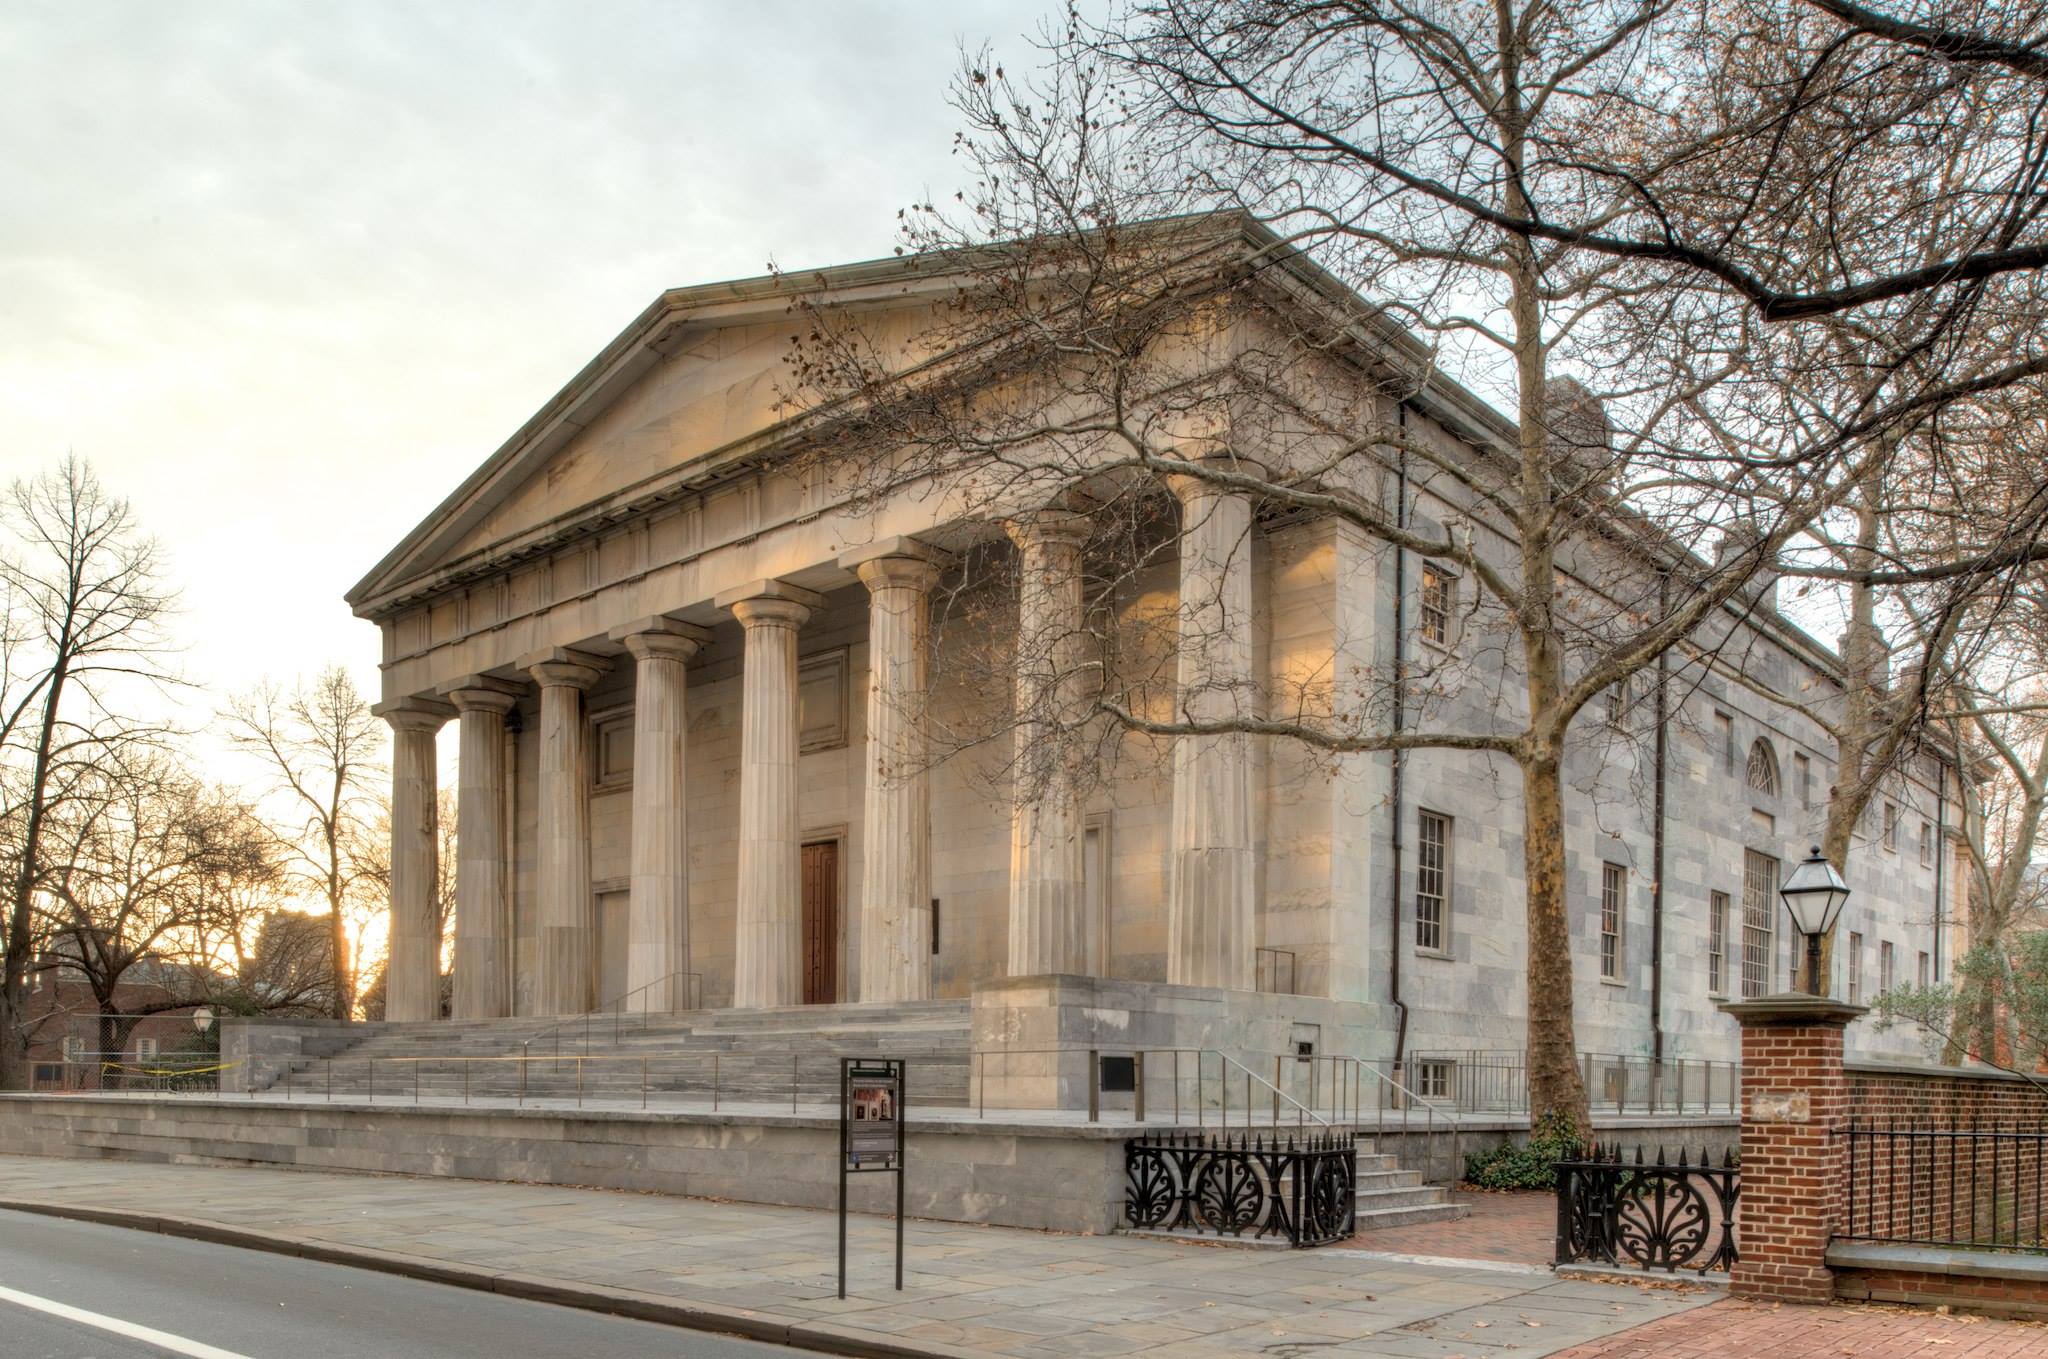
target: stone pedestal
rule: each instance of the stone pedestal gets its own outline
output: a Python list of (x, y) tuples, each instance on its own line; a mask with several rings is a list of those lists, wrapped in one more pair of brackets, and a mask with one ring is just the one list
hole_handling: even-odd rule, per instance
[(505, 757), (506, 717), (517, 702), (517, 687), (478, 675), (445, 691), (459, 715), (457, 866), (452, 1017), (459, 1020), (506, 1018), (511, 1012), (510, 973), (512, 943), (509, 888), (505, 867), (510, 830), (505, 821), (508, 770)]
[(841, 558), (841, 564), (853, 567), (870, 593), (869, 663), (858, 999), (867, 1003), (928, 1000), (931, 993), (929, 795), (927, 730), (929, 593), (938, 576), (936, 554), (910, 539), (897, 539)]
[(440, 925), (435, 897), (438, 876), (436, 735), (453, 709), (433, 699), (414, 698), (378, 707), (394, 733), (391, 810), (390, 907), (386, 981), (386, 1020), (393, 1022), (418, 1022), (440, 1018)]
[[(1178, 736), (1175, 744), (1170, 896), (1168, 908), (1168, 980), (1178, 984), (1250, 989), (1254, 984), (1254, 868), (1250, 737), (1240, 731)], [(1257, 713), (1257, 687), (1252, 672), (1252, 509), (1249, 497), (1194, 478), (1176, 477), (1172, 485), (1181, 502), (1178, 715), (1192, 721), (1224, 721)]]
[(1019, 552), (1019, 601), (1016, 664), (1008, 971), (1014, 977), (1087, 971), (1086, 918), (1078, 800), (1069, 729), (1078, 712), (1077, 691), (1086, 649), (1080, 560), (1088, 529), (1080, 515), (1047, 510), (1013, 522), (1007, 529)]
[(719, 595), (717, 605), (729, 609), (745, 628), (735, 949), (734, 1006), (743, 1008), (790, 1005), (802, 1003), (800, 819), (797, 796), (799, 717), (797, 702), (798, 629), (824, 601), (813, 592), (765, 579)]
[(697, 1002), (689, 976), (689, 843), (686, 782), (687, 664), (710, 636), (704, 629), (662, 618), (649, 618), (615, 629), (610, 636), (624, 643), (636, 666), (626, 1010), (665, 1013)]
[(596, 1006), (595, 907), (591, 889), (589, 850), (589, 777), (582, 698), (603, 672), (601, 659), (581, 653), (557, 649), (524, 659), (523, 665), (541, 689), (536, 901), (539, 932), (536, 1009), (542, 1015), (586, 1014)]
[(1738, 1247), (1741, 1257), (1731, 1271), (1730, 1290), (1737, 1296), (1782, 1302), (1827, 1303), (1834, 1297), (1833, 1278), (1825, 1260), (1829, 1241), (1842, 1219), (1846, 1192), (1845, 1149), (1834, 1131), (1847, 1124), (1849, 1089), (1843, 1066), (1844, 1029), (1866, 1009), (1822, 997), (1788, 993), (1720, 1006), (1741, 1023), (1742, 1083), (1741, 1168)]

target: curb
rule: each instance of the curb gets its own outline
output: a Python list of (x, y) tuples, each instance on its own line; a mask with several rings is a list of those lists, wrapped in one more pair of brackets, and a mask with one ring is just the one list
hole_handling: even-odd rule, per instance
[(586, 1284), (296, 1236), (159, 1213), (64, 1204), (0, 1197), (0, 1209), (124, 1228), (300, 1258), (692, 1330), (742, 1337), (855, 1359), (990, 1359), (989, 1352), (934, 1343), (916, 1346), (897, 1343), (827, 1321), (801, 1319), (595, 1284)]

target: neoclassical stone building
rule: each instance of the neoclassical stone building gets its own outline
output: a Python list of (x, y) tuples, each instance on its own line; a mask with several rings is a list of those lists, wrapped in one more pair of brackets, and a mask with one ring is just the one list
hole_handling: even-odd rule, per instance
[[(932, 592), (969, 548), (1015, 553), (1014, 634), (1025, 649), (1071, 626), (1084, 609), (1084, 525), (1071, 511), (1020, 502), (998, 517), (942, 494), (847, 502), (792, 463), (808, 432), (782, 400), (791, 285), (776, 276), (666, 292), (382, 560), (347, 598), (383, 635), (381, 712), (395, 731), (389, 1018), (432, 1018), (441, 950), (433, 904), (438, 733), (457, 725), (458, 877), (453, 946), (454, 1018), (962, 997), (999, 978), (1059, 973), (1238, 991), (1280, 990), (1354, 1007), (1368, 1057), (1520, 1047), (1524, 974), (1514, 771), (1472, 752), (1375, 754), (1314, 763), (1262, 739), (1190, 736), (1079, 791), (1054, 778), (1028, 798), (993, 793), (985, 751), (934, 760), (926, 719), (943, 702), (953, 636), (933, 643)], [(1714, 1001), (1790, 981), (1775, 879), (1817, 830), (1834, 755), (1823, 730), (1726, 673), (1733, 656), (1788, 694), (1824, 692), (1839, 676), (1834, 654), (1779, 614), (1769, 593), (1723, 625), (1742, 642), (1701, 659), (1654, 769), (1595, 740), (1573, 756), (1569, 853), (1581, 1042), (1589, 1051), (1731, 1057), (1736, 1034)], [(1249, 499), (1199, 484), (1158, 488), (1183, 528), (1146, 590), (1207, 613), (1178, 658), (1184, 694), (1268, 688), (1295, 674), (1434, 656), (1449, 717), (1503, 701), (1458, 644), (1462, 581), (1329, 518), (1266, 519)], [(1953, 774), (1931, 759), (1900, 780), (1856, 854), (1839, 981), (1858, 994), (1940, 972), (1955, 911)], [(805, 289), (883, 316), (916, 313), (941, 272), (891, 260), (806, 274)], [(1513, 434), (1498, 414), (1441, 379), (1409, 398), (1402, 416), (1432, 438), (1474, 446)], [(1441, 518), (1457, 508), (1452, 487), (1418, 486), (1413, 512)], [(1036, 710), (1028, 669), (1003, 701)]]

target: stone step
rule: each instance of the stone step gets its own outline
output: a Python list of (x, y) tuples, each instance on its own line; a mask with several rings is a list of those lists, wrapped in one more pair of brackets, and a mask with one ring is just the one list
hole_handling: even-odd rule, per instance
[(1419, 1205), (1382, 1207), (1368, 1206), (1372, 1201), (1362, 1194), (1358, 1201), (1356, 1229), (1361, 1235), (1380, 1228), (1459, 1220), (1467, 1216), (1470, 1210), (1464, 1206), (1447, 1201)]

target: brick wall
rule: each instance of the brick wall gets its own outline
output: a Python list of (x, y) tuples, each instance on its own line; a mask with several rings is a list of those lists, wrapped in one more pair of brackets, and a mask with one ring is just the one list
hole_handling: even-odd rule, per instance
[(1837, 1230), (1845, 1238), (1966, 1245), (2033, 1246), (2044, 1244), (2044, 1220), (2048, 1220), (2048, 1090), (2003, 1073), (1860, 1065), (1848, 1069), (1851, 1126), (1841, 1134), (1847, 1145), (1844, 1213)]

